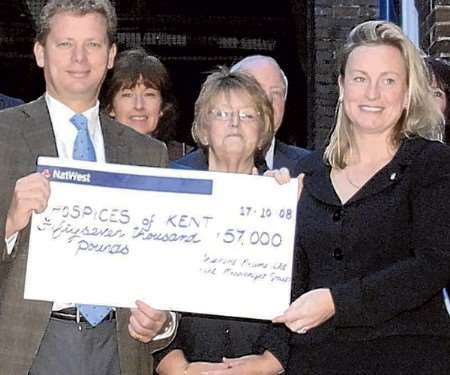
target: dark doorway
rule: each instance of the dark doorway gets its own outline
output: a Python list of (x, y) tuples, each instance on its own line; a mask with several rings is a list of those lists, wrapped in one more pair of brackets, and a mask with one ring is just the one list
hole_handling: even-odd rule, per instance
[[(281, 139), (290, 143), (304, 146), (306, 142), (306, 108), (307, 98), (305, 74), (299, 56), (305, 56), (304, 52), (299, 53), (298, 46), (306, 46), (306, 34), (298, 36), (299, 22), (306, 22), (306, 14), (292, 13), (293, 1), (286, 0), (253, 2), (238, 0), (229, 0), (223, 3), (203, 0), (115, 0), (115, 5), (119, 20), (118, 44), (120, 49), (140, 46), (161, 58), (171, 74), (180, 111), (179, 122), (177, 126), (177, 140), (191, 143), (190, 130), (193, 113), (193, 105), (206, 74), (218, 65), (230, 65), (247, 55), (256, 54), (270, 55), (277, 60), (289, 79), (289, 91), (285, 119), (278, 135)], [(0, 65), (2, 76), (0, 91), (27, 100), (36, 99), (44, 90), (42, 75), (36, 67), (32, 54), (34, 18), (43, 1), (38, 0), (18, 1), (0, 0), (1, 11), (0, 16)]]

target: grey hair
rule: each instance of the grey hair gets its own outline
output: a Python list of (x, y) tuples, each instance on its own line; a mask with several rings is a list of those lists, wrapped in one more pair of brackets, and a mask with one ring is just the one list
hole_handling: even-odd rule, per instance
[(51, 28), (51, 20), (56, 14), (64, 12), (70, 12), (79, 15), (83, 15), (91, 13), (98, 13), (104, 16), (107, 24), (107, 34), (110, 45), (114, 44), (117, 27), (117, 16), (114, 8), (109, 0), (49, 0), (46, 5), (42, 8), (37, 26), (36, 41), (43, 45), (44, 45)]
[(284, 88), (284, 94), (283, 98), (286, 102), (287, 97), (288, 87), (288, 81), (287, 77), (275, 59), (269, 56), (261, 55), (251, 55), (244, 58), (230, 67), (230, 72), (233, 72), (241, 70), (245, 70), (243, 65), (259, 60), (266, 61), (271, 63), (277, 67), (281, 75)]

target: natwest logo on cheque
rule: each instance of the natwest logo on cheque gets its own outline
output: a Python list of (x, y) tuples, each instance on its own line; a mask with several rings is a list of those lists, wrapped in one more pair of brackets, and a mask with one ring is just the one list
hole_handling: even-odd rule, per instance
[[(81, 173), (72, 170), (62, 171), (59, 169), (54, 169), (52, 175), (52, 179), (57, 180), (69, 181), (86, 183), (90, 183), (91, 181), (91, 174), (89, 173)], [(44, 176), (50, 172), (47, 169), (43, 171)]]

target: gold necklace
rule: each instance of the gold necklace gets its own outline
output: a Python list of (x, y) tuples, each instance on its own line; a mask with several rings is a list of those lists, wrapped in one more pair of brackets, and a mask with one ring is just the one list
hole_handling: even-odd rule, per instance
[(355, 188), (359, 190), (360, 189), (362, 185), (357, 185), (359, 184), (354, 183), (350, 177), (349, 172), (348, 174), (348, 169), (346, 169), (348, 168), (344, 169), (344, 175), (349, 184)]

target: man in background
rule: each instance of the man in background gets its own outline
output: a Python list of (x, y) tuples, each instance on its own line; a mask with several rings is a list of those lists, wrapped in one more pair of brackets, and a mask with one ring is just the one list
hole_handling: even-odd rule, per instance
[[(273, 107), (274, 119), (274, 137), (270, 147), (266, 153), (265, 157), (265, 161), (269, 169), (275, 169), (286, 168), (289, 170), (291, 177), (296, 177), (302, 172), (301, 167), (301, 160), (310, 153), (308, 150), (298, 147), (286, 144), (276, 139), (276, 133), (281, 126), (284, 114), (287, 95), (288, 83), (286, 76), (277, 63), (272, 57), (260, 55), (252, 55), (243, 59), (231, 67), (231, 71), (237, 71), (244, 72), (254, 77), (263, 89), (271, 102)], [(184, 165), (199, 164), (204, 156), (201, 150), (197, 150), (188, 154), (176, 162), (179, 167)]]
[(266, 153), (265, 159), (269, 169), (278, 169), (285, 167), (289, 169), (291, 176), (295, 177), (299, 172), (296, 168), (300, 160), (310, 153), (308, 150), (298, 147), (286, 144), (276, 139), (276, 134), (282, 124), (287, 96), (288, 90), (288, 81), (286, 76), (275, 59), (269, 56), (257, 55), (252, 55), (243, 59), (231, 67), (231, 71), (241, 71), (253, 76), (262, 87), (272, 104), (274, 113), (274, 137), (270, 147)]
[[(51, 192), (48, 180), (42, 174), (34, 173), (38, 156), (57, 156), (61, 158), (160, 167), (167, 166), (167, 154), (165, 145), (151, 138), (142, 136), (99, 113), (98, 94), (106, 73), (112, 66), (116, 52), (115, 35), (117, 21), (114, 9), (108, 0), (50, 0), (41, 12), (34, 50), (37, 65), (43, 69), (46, 85), (46, 94), (32, 102), (0, 113), (0, 159), (3, 163), (0, 178), (0, 236), (6, 240), (0, 248), (0, 373), (19, 375), (147, 375), (152, 373), (151, 349), (148, 343), (158, 334), (160, 339), (171, 333), (164, 330), (172, 320), (167, 312), (153, 309), (139, 300), (135, 309), (128, 309), (86, 305), (76, 306), (69, 301), (57, 301), (51, 302), (24, 300), (23, 295), (28, 252), (30, 219), (33, 212), (40, 213), (45, 209)], [(64, 285), (65, 279), (53, 281)], [(105, 284), (109, 280), (98, 280)]]

